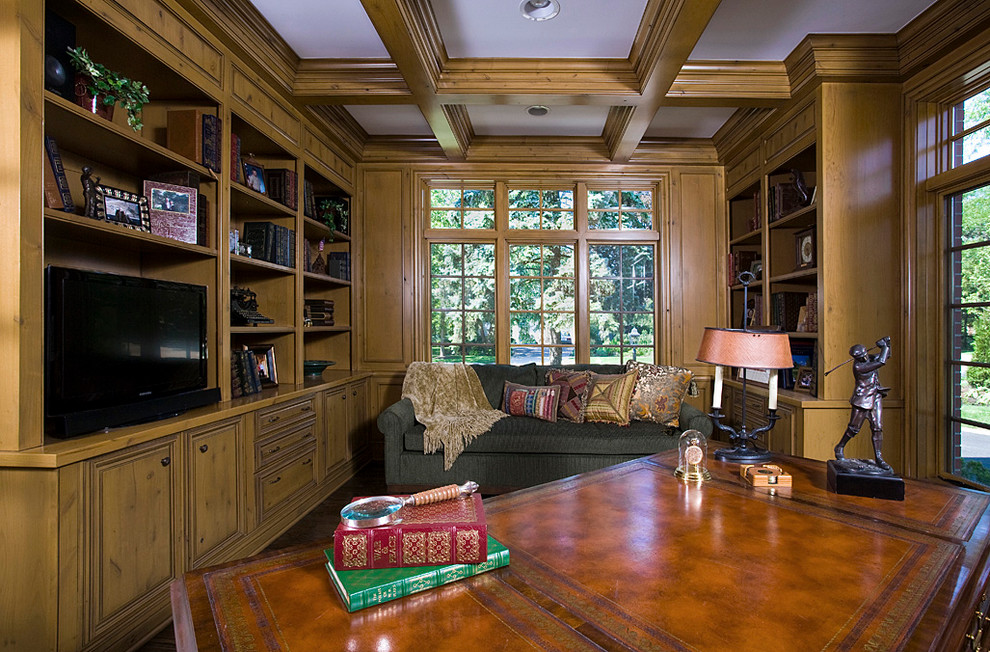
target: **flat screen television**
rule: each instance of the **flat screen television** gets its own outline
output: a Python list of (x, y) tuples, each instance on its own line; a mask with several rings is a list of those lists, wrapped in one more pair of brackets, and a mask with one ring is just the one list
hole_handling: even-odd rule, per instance
[(207, 290), (205, 286), (68, 268), (49, 266), (46, 273), (45, 394), (46, 432), (55, 437), (66, 437), (173, 416), (183, 411), (216, 402), (220, 397), (219, 388), (208, 388), (207, 331)]

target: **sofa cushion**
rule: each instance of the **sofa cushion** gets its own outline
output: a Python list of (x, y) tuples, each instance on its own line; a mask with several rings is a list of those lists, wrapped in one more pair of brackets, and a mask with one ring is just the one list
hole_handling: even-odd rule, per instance
[[(632, 422), (628, 427), (618, 427), (614, 424), (585, 422), (581, 424), (561, 420), (551, 423), (524, 417), (509, 416), (495, 423), (490, 431), (480, 436), (467, 446), (459, 459), (472, 453), (523, 454), (627, 455), (647, 455), (676, 446), (675, 430), (649, 422)], [(423, 425), (418, 424), (403, 433), (403, 443), (405, 450), (423, 454)]]
[(524, 365), (484, 364), (475, 364), (471, 366), (477, 374), (487, 397), (493, 409), (500, 409), (503, 396), (504, 382), (507, 381), (523, 385), (532, 386), (537, 385), (536, 368), (535, 362)]
[(635, 370), (627, 373), (618, 375), (592, 374), (592, 381), (585, 407), (585, 420), (595, 422), (608, 422), (627, 426), (630, 422), (630, 402), (636, 383), (637, 375)]
[(558, 417), (577, 423), (584, 422), (584, 412), (587, 396), (591, 381), (591, 373), (587, 371), (572, 371), (561, 369), (551, 369), (546, 374), (546, 384), (560, 387), (560, 395), (558, 411)]
[(632, 420), (647, 421), (673, 426), (679, 426), (678, 419), (681, 405), (692, 378), (692, 371), (678, 367), (653, 365), (630, 360), (627, 364), (628, 370), (637, 372), (637, 379), (630, 405), (630, 416)]
[(527, 386), (505, 381), (502, 405), (502, 410), (509, 415), (530, 417), (556, 423), (560, 388), (556, 385), (548, 386)]

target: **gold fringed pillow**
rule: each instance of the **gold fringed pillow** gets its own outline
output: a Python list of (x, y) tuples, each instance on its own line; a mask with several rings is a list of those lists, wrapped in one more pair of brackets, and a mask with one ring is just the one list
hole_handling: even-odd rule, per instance
[(619, 375), (612, 375), (592, 374), (591, 382), (584, 413), (586, 421), (616, 423), (620, 425), (628, 425), (630, 421), (630, 402), (636, 384), (637, 374), (635, 370)]
[(670, 426), (678, 426), (680, 408), (693, 376), (692, 372), (683, 368), (671, 366), (659, 366), (630, 360), (627, 364), (627, 370), (637, 372), (638, 376), (630, 406), (630, 415), (632, 420), (648, 421)]

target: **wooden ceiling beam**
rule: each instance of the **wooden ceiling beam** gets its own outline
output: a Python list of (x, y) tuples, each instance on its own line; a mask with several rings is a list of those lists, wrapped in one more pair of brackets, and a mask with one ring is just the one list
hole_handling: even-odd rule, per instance
[(447, 111), (437, 94), (438, 80), (443, 61), (443, 50), (431, 8), (422, 0), (361, 0), (362, 4), (398, 71), (406, 82), (409, 90), (446, 155), (453, 160), (461, 160), (465, 157), (469, 143), (464, 143), (464, 131), (461, 125), (452, 124)]
[(642, 80), (641, 99), (632, 114), (626, 121), (621, 134), (617, 134), (610, 146), (610, 157), (617, 162), (628, 162), (645, 134), (656, 112), (664, 103), (667, 94), (719, 4), (721, 0), (661, 0), (649, 3), (640, 28), (640, 34), (647, 33), (645, 38), (638, 37), (630, 60)]

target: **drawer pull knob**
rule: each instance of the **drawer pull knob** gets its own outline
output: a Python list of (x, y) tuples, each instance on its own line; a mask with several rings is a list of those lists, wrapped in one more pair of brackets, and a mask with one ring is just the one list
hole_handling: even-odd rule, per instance
[(312, 463), (312, 458), (309, 458), (302, 463), (305, 465), (307, 465)]
[(268, 454), (273, 454), (279, 451), (281, 447), (280, 448), (280, 445), (273, 448), (268, 451)]
[(169, 456), (165, 456), (161, 461), (161, 465), (164, 467), (170, 466), (169, 465), (171, 461), (171, 460)]
[(206, 453), (208, 450), (208, 445), (206, 444), (204, 444), (200, 446), (199, 449), (201, 453)]
[(280, 417), (277, 415), (273, 415), (275, 416), (271, 416), (268, 420), (269, 423), (273, 423), (278, 421)]
[(278, 476), (269, 483), (272, 485), (273, 485), (281, 481), (281, 476)]
[(357, 392), (356, 390), (352, 392), (352, 396), (356, 397), (357, 396)]
[(306, 405), (301, 408), (301, 411), (306, 412), (313, 410), (311, 405)]

